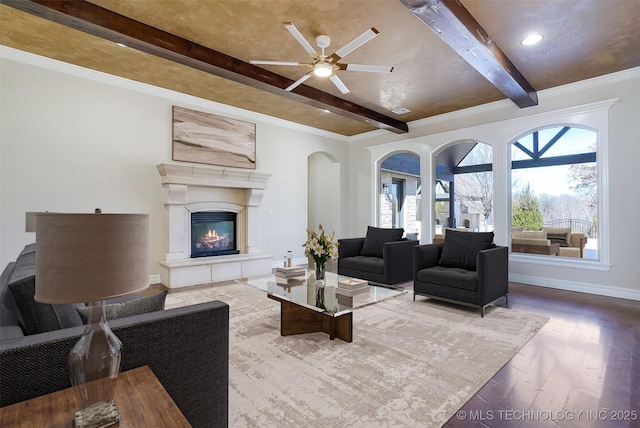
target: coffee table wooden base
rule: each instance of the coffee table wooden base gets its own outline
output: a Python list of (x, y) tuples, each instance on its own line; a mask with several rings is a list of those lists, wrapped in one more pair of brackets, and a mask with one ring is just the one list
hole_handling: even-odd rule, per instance
[(281, 335), (284, 336), (316, 332), (323, 332), (328, 334), (330, 339), (333, 340), (337, 337), (347, 342), (352, 342), (352, 311), (346, 311), (339, 315), (334, 315), (314, 310), (289, 301), (272, 294), (267, 294), (268, 297), (281, 303)]

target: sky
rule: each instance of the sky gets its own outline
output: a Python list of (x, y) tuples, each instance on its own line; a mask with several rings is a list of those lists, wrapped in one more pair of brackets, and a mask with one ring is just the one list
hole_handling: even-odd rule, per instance
[[(574, 194), (570, 188), (569, 169), (568, 165), (512, 170), (512, 183), (517, 184), (518, 188), (524, 188), (528, 182), (534, 194), (539, 195), (545, 193), (551, 195)], [(596, 133), (589, 130), (577, 128), (572, 128), (564, 136), (545, 153), (542, 157), (549, 157), (589, 152), (595, 149)], [(539, 131), (539, 150), (543, 149), (545, 145), (561, 128), (556, 127)], [(530, 134), (518, 141), (528, 149), (532, 149), (534, 142)], [(514, 148), (512, 156), (514, 160), (527, 159), (528, 157), (520, 150)]]

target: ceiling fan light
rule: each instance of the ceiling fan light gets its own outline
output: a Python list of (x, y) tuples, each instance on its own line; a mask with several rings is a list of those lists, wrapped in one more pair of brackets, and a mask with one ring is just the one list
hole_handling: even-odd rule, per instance
[(316, 76), (321, 77), (327, 77), (332, 75), (333, 73), (333, 67), (331, 64), (325, 63), (319, 63), (314, 66), (314, 70), (313, 71)]
[(530, 46), (536, 44), (542, 40), (543, 36), (540, 34), (531, 34), (524, 38), (521, 42), (522, 45), (526, 46)]

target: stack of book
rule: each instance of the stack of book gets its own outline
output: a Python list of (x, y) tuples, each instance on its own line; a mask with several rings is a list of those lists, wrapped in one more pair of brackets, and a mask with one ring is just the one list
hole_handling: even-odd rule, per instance
[(293, 277), (284, 277), (276, 275), (275, 277), (276, 283), (277, 285), (288, 288), (290, 287), (304, 284), (304, 277), (299, 276)]
[(336, 292), (337, 294), (345, 296), (353, 296), (363, 292), (368, 291), (369, 287), (368, 285), (368, 281), (354, 278), (350, 278), (348, 279), (340, 280), (337, 287)]
[(280, 267), (276, 268), (276, 272), (275, 273), (276, 277), (284, 278), (288, 278), (301, 276), (305, 276), (305, 269), (299, 266), (293, 266), (289, 267)]
[(298, 285), (302, 285), (304, 282), (305, 269), (298, 266), (293, 266), (289, 267), (280, 267), (276, 268), (275, 276), (276, 282), (279, 285), (287, 288)]

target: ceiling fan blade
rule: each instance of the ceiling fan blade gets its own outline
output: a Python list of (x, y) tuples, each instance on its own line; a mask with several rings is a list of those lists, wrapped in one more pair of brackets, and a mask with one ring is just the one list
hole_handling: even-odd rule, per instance
[(304, 65), (304, 64), (297, 62), (274, 61), (273, 61), (251, 60), (250, 59), (250, 63), (256, 65), (270, 65), (291, 66), (295, 66)]
[(330, 78), (330, 79), (333, 83), (343, 94), (347, 94), (351, 92), (350, 91), (338, 76), (334, 74)]
[(292, 35), (305, 50), (309, 55), (315, 58), (317, 55), (317, 53), (313, 47), (308, 42), (298, 30), (291, 22), (284, 22), (283, 24), (285, 27)]
[(388, 73), (392, 72), (394, 67), (390, 66), (363, 65), (359, 64), (337, 64), (340, 70), (353, 71), (369, 72), (382, 73)]
[(378, 30), (372, 27), (337, 51), (330, 56), (336, 61), (344, 57), (354, 50), (361, 46), (379, 34)]
[(291, 91), (303, 83), (313, 75), (313, 72), (309, 72), (296, 81), (285, 89), (285, 91)]

